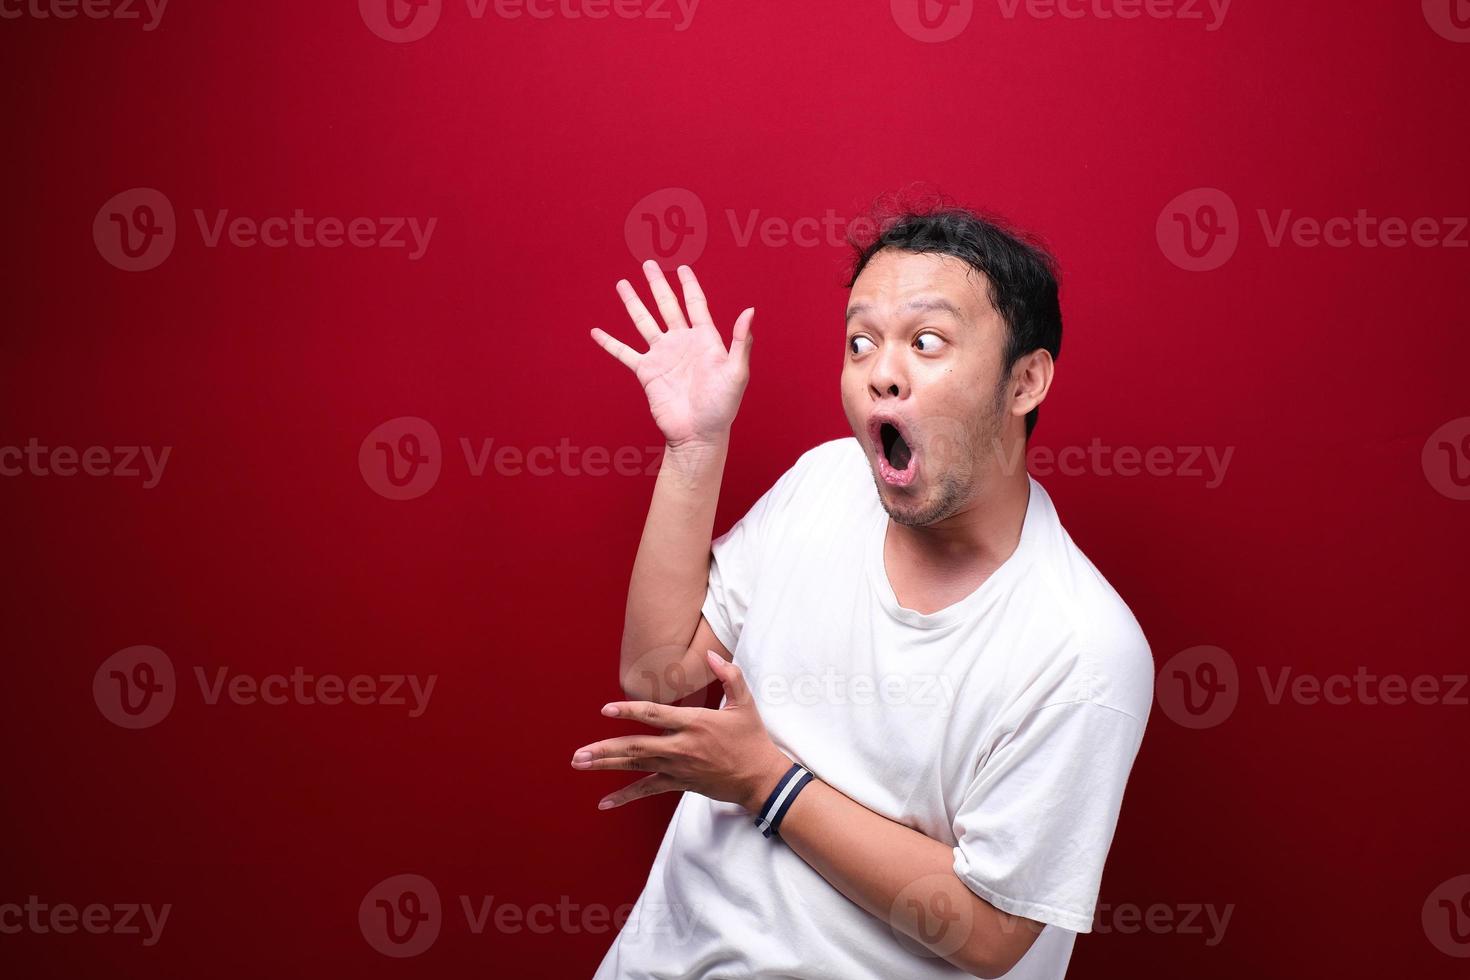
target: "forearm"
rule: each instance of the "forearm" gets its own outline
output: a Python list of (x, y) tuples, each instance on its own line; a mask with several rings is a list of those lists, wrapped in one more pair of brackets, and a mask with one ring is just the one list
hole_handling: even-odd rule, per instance
[(781, 822), (780, 835), (786, 844), (844, 896), (928, 950), (976, 976), (1002, 976), (1022, 956), (1041, 927), (1032, 921), (1005, 913), (976, 896), (953, 872), (953, 848), (869, 810), (816, 778), (798, 796)]
[(626, 688), (640, 685), (639, 676), (658, 675), (685, 654), (697, 628), (708, 583), (709, 559), (715, 513), (728, 447), (728, 433), (714, 443), (665, 449), (630, 580), (621, 649), (620, 675)]

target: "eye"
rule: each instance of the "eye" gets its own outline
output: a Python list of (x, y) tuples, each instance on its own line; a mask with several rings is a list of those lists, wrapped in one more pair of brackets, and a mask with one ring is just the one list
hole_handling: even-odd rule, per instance
[(855, 336), (849, 339), (849, 349), (852, 354), (860, 354), (866, 352), (866, 350), (874, 349), (875, 345), (868, 338), (861, 336)]
[(921, 334), (916, 338), (915, 343), (922, 352), (933, 352), (939, 350), (945, 345), (945, 341), (936, 334), (927, 332)]

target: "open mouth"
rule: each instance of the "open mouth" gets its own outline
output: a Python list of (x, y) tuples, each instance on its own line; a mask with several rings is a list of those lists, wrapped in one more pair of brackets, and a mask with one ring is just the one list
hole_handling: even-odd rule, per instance
[(880, 478), (888, 485), (896, 487), (906, 486), (914, 481), (917, 467), (914, 451), (904, 430), (896, 420), (885, 418), (875, 418), (870, 421), (870, 435), (874, 449)]
[(893, 468), (900, 471), (906, 470), (912, 458), (912, 452), (907, 442), (898, 428), (889, 422), (882, 422), (879, 429), (883, 455)]

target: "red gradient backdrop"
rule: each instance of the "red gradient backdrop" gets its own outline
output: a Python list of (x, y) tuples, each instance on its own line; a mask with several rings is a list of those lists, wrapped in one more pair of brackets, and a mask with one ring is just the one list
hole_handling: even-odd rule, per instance
[[(612, 938), (608, 918), (638, 895), (675, 798), (598, 813), (596, 800), (624, 777), (572, 773), (572, 749), (619, 728), (597, 714), (617, 692), (615, 664), (628, 576), (653, 479), (640, 471), (657, 437), (636, 382), (586, 337), (597, 324), (632, 340), (612, 283), (637, 274), (639, 228), (686, 243), (725, 330), (743, 305), (755, 305), (754, 372), (736, 428), (718, 531), (742, 513), (805, 448), (846, 433), (838, 393), (845, 251), (820, 222), (837, 225), (882, 193), (920, 179), (1045, 235), (1064, 267), (1065, 346), (1035, 444), (1076, 464), (1040, 473), (1075, 538), (1130, 603), (1167, 671), (1129, 789), (1102, 888), (1098, 933), (1079, 938), (1071, 974), (1078, 977), (1462, 976), (1470, 953), (1466, 673), (1467, 151), (1464, 3), (958, 4), (927, 39), (913, 3), (172, 4), (139, 20), (5, 0), (5, 324), (0, 339), (6, 841), (0, 851), (0, 974), (14, 976), (589, 976)], [(413, 676), (435, 686), (419, 716), (365, 693), (374, 704), (276, 703), (209, 694), (219, 676)], [(301, 213), (342, 222), (361, 242), (392, 230), (388, 219), (435, 220), (422, 255), (414, 247), (209, 244), (212, 225)], [(436, 887), (438, 936), (413, 958), (381, 954), (357, 913), (385, 879), (420, 874)], [(130, 729), (106, 705), (117, 652), (156, 646), (173, 676), (173, 707), (153, 725)], [(412, 416), (432, 487), (405, 501), (362, 444), (382, 422)], [(110, 473), (121, 446), (170, 455), (154, 485), (144, 476), (58, 475), (101, 446)], [(173, 228), (174, 248), (154, 269), (128, 271), (118, 225)], [(129, 903), (171, 912), (153, 943), (116, 927)], [(1155, 450), (1153, 473), (1125, 475), (1090, 446)], [(110, 926), (56, 930), (58, 906), (105, 905)], [(637, 475), (597, 474), (599, 448), (637, 458)], [(548, 473), (517, 472), (504, 445), (539, 455)], [(1389, 675), (1436, 694), (1394, 705)], [(148, 187), (175, 215), (114, 195)], [(1365, 213), (1313, 245), (1311, 225)], [(1198, 698), (1226, 698), (1211, 717), (1189, 715)]]

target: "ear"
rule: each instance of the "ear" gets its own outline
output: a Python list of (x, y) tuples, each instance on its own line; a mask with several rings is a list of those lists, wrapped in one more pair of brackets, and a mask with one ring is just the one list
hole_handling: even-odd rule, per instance
[(1037, 349), (1023, 356), (1012, 366), (1008, 404), (1008, 410), (1014, 417), (1023, 418), (1044, 401), (1049, 391), (1054, 372), (1054, 361), (1050, 353), (1044, 349)]

